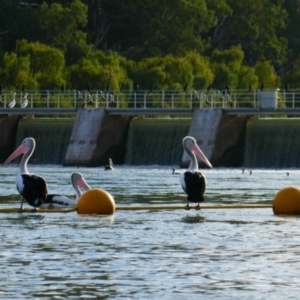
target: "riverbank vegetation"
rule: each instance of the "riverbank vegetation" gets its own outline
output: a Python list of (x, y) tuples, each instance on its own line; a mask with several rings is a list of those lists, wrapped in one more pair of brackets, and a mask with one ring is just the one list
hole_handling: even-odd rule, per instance
[(300, 20), (300, 1), (278, 0), (171, 0), (132, 1), (120, 0), (26, 0), (22, 2), (15, 0), (3, 0), (1, 5), (0, 34), (0, 83), (4, 89), (75, 89), (125, 90), (144, 89), (223, 89), (227, 83), (231, 89), (281, 88), (300, 88), (300, 34), (298, 27)]

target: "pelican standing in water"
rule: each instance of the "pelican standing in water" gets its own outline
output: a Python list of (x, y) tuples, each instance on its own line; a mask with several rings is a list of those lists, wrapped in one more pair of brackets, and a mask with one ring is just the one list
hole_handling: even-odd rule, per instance
[(19, 193), (22, 197), (21, 205), (20, 209), (23, 210), (23, 204), (24, 198), (29, 204), (35, 208), (46, 202), (47, 197), (48, 189), (47, 183), (44, 178), (30, 173), (28, 172), (27, 165), (29, 159), (32, 155), (34, 151), (36, 144), (34, 138), (29, 137), (24, 139), (21, 144), (6, 160), (3, 164), (6, 165), (20, 155), (24, 154), (21, 160), (20, 164), (19, 173), (16, 178), (16, 183), (17, 189)]
[(71, 207), (75, 207), (77, 206), (77, 202), (82, 194), (82, 193), (81, 189), (85, 191), (90, 190), (89, 186), (84, 179), (81, 173), (77, 172), (75, 172), (71, 174), (71, 182), (76, 194), (76, 199), (70, 198), (69, 197), (57, 194), (48, 194), (45, 203), (40, 206), (42, 208), (54, 207), (61, 208)]
[(197, 155), (208, 167), (212, 168), (211, 164), (198, 146), (195, 139), (187, 135), (183, 140), (183, 146), (185, 150), (189, 156), (191, 160), (190, 165), (186, 172), (180, 176), (180, 181), (183, 189), (187, 195), (187, 208), (189, 208), (189, 202), (197, 203), (196, 209), (197, 207), (199, 210), (199, 203), (205, 201), (203, 197), (206, 187), (206, 179), (204, 175), (199, 171), (198, 166), (198, 162), (196, 156)]

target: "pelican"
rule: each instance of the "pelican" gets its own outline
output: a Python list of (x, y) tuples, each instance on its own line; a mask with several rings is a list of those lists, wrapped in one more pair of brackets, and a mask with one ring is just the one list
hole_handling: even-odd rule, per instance
[(15, 101), (16, 93), (15, 91), (13, 94), (13, 98), (9, 104), (8, 105), (9, 108), (13, 108), (16, 104), (16, 99)]
[(187, 208), (189, 208), (189, 202), (193, 202), (197, 204), (196, 208), (199, 208), (199, 203), (205, 200), (203, 197), (206, 187), (206, 179), (204, 175), (199, 171), (198, 166), (198, 162), (196, 156), (197, 155), (208, 167), (212, 168), (211, 164), (198, 146), (195, 139), (187, 135), (183, 140), (183, 146), (185, 150), (189, 156), (191, 160), (190, 165), (185, 173), (181, 174), (180, 179), (181, 184), (183, 189), (187, 195)]
[(48, 194), (45, 203), (40, 206), (40, 208), (57, 207), (57, 208), (76, 207), (77, 203), (77, 202), (82, 194), (81, 189), (85, 191), (90, 189), (89, 185), (86, 182), (83, 177), (81, 173), (77, 172), (75, 172), (71, 174), (71, 182), (74, 189), (76, 193), (76, 199), (70, 198), (66, 196), (55, 194)]
[(113, 163), (111, 158), (108, 159), (108, 163), (109, 164), (105, 165), (105, 170), (113, 170)]
[(27, 100), (28, 94), (29, 93), (26, 93), (23, 98), (23, 100), (20, 106), (22, 108), (26, 108), (28, 104), (28, 98)]
[(3, 164), (6, 165), (20, 155), (24, 154), (21, 160), (20, 164), (19, 173), (16, 178), (16, 183), (17, 189), (19, 193), (22, 197), (21, 205), (20, 209), (23, 210), (23, 204), (24, 198), (28, 203), (28, 204), (36, 208), (43, 204), (47, 199), (48, 188), (47, 183), (43, 177), (28, 173), (27, 164), (29, 159), (32, 155), (34, 151), (35, 147), (35, 142), (34, 138), (29, 137), (24, 139), (21, 144), (6, 160)]

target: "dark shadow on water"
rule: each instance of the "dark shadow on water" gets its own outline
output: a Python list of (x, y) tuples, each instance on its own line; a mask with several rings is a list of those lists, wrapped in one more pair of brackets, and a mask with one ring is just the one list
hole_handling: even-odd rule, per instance
[(182, 218), (181, 221), (181, 222), (186, 223), (201, 223), (206, 221), (206, 218), (198, 214), (196, 215), (188, 215)]
[(26, 213), (27, 214), (19, 213), (19, 217), (16, 219), (15, 223), (20, 225), (24, 228), (31, 229), (35, 229), (37, 225), (38, 226), (40, 226), (42, 224), (45, 217), (44, 215), (38, 214), (33, 212), (32, 214)]

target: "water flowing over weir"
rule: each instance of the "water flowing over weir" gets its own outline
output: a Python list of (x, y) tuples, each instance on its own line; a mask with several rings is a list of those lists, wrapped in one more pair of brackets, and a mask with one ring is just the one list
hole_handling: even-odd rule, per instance
[(183, 153), (182, 140), (188, 133), (191, 120), (187, 119), (166, 120), (162, 119), (149, 120), (143, 119), (136, 119), (131, 122), (126, 143), (126, 147), (125, 164), (132, 165), (180, 165), (181, 158)]
[(254, 168), (300, 168), (300, 156), (299, 152), (300, 146), (300, 119), (266, 119), (264, 120), (248, 120), (247, 124), (246, 143), (244, 166)]
[(16, 147), (21, 144), (22, 140), (26, 137), (31, 137), (35, 138), (36, 142), (36, 148), (34, 153), (30, 161), (31, 163), (44, 164), (62, 164), (64, 160), (71, 134), (74, 122), (74, 119), (22, 119), (19, 121), (15, 143)]

